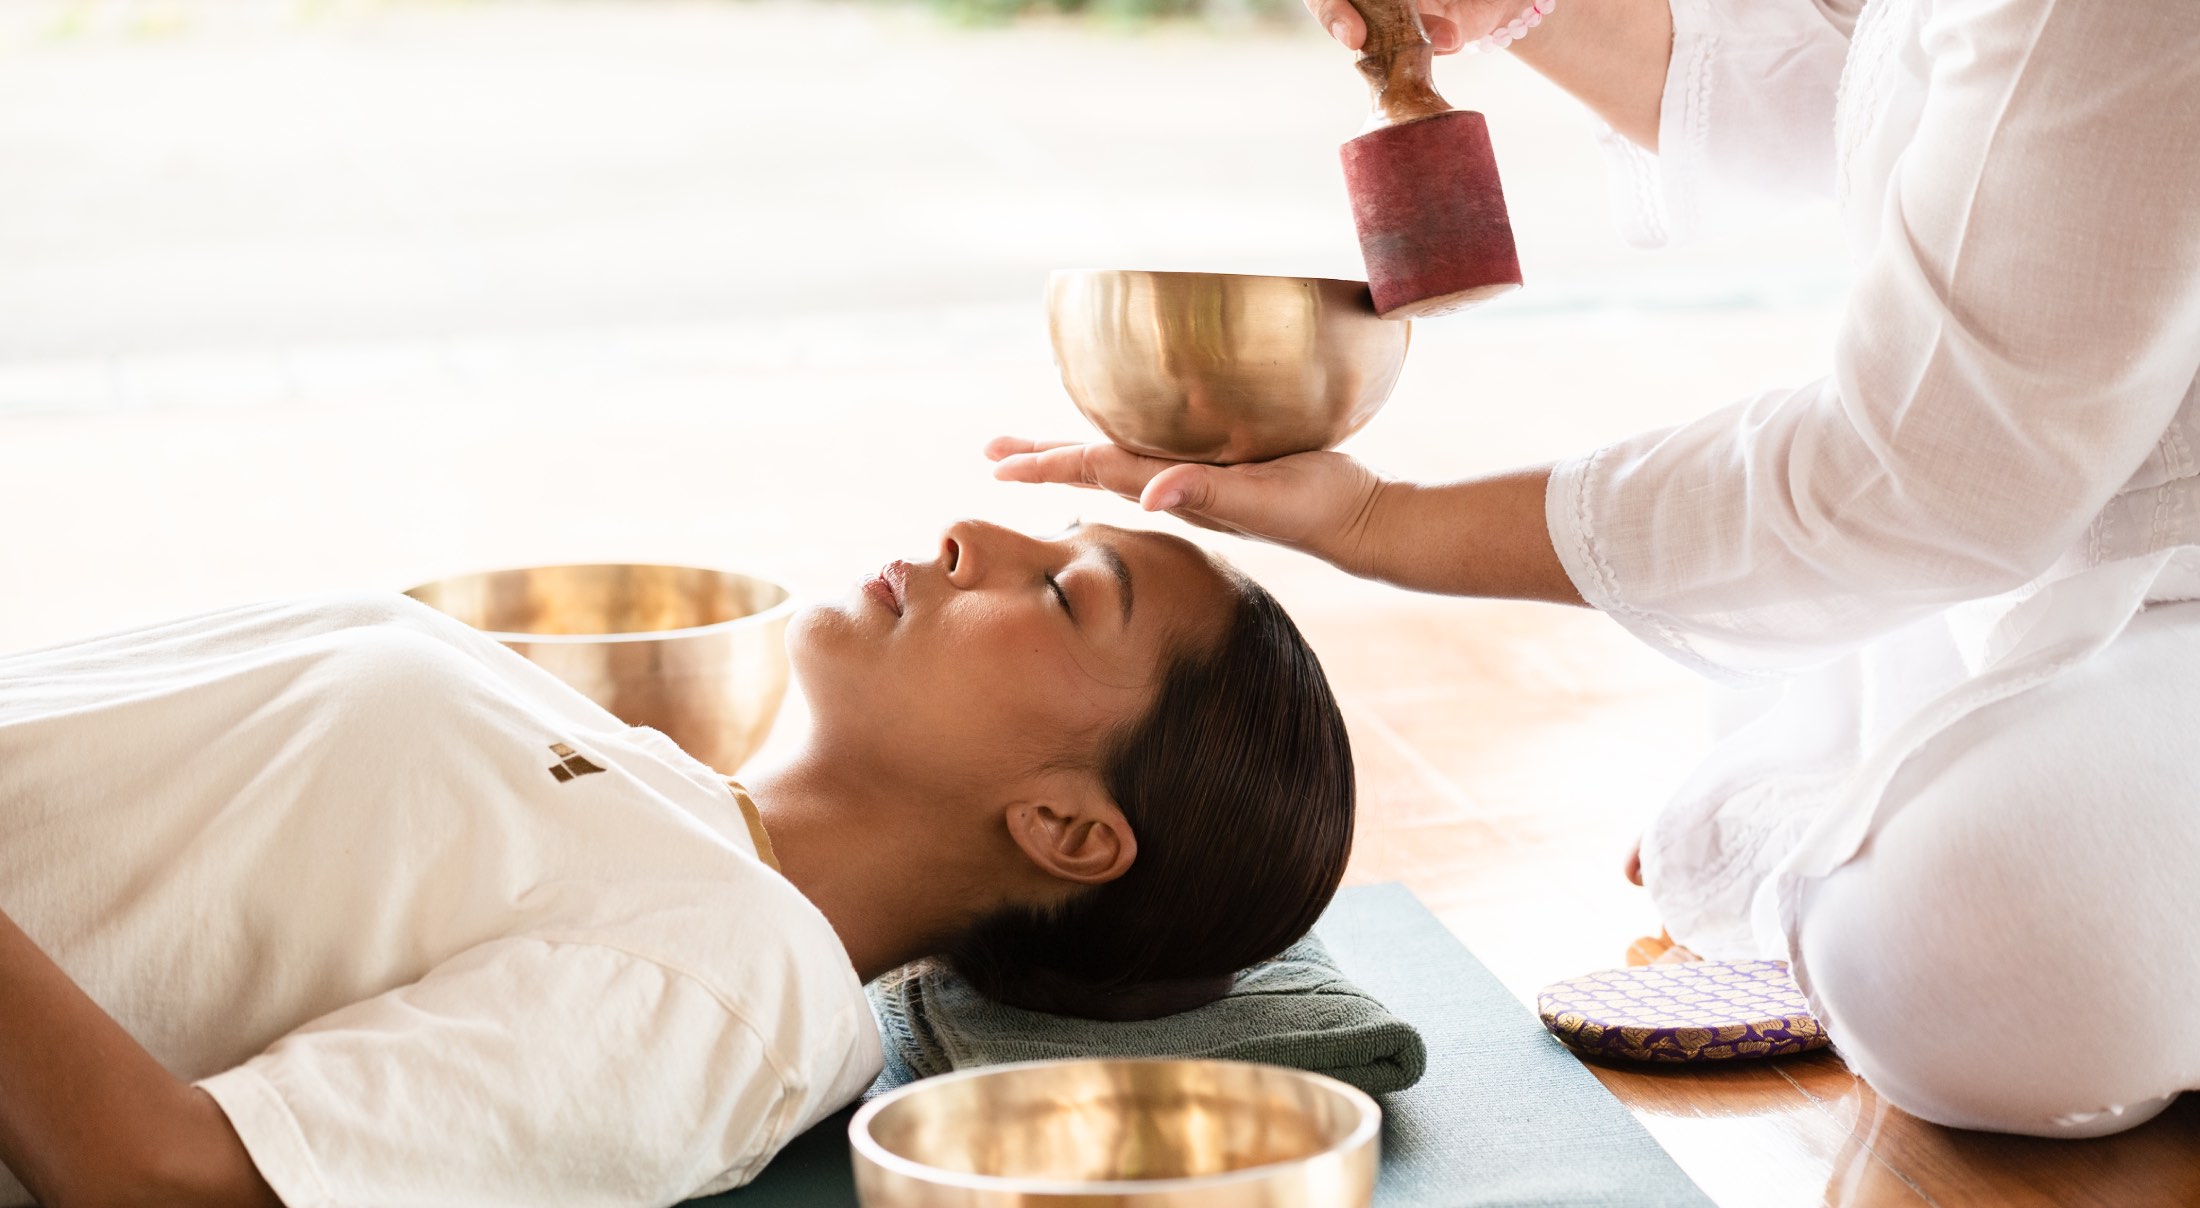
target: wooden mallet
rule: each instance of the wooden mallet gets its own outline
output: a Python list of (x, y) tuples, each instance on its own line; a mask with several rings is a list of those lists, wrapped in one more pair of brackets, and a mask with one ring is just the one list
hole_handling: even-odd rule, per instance
[(1520, 285), (1522, 276), (1485, 120), (1480, 113), (1453, 109), (1437, 92), (1432, 82), (1432, 49), (1415, 0), (1349, 0), (1367, 23), (1367, 36), (1355, 64), (1369, 83), (1375, 110), (1365, 131), (1342, 146), (1342, 162), (1376, 311), (1389, 320), (1433, 316), (1468, 307)]

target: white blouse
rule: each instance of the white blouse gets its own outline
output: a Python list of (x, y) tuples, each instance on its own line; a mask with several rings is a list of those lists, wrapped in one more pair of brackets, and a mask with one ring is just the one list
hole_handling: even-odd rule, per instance
[(1678, 428), (1640, 435), (1560, 465), (1550, 481), (1546, 516), (1563, 564), (1584, 598), (1675, 659), (1729, 684), (1786, 682), (1759, 697), (1754, 733), (1726, 745), (1675, 805), (1719, 824), (1678, 827), (1645, 847), (1645, 875), (1669, 872), (1666, 907), (1710, 949), (1778, 948), (1763, 912), (1754, 936), (1734, 922), (1751, 890), (1783, 859), (1792, 878), (1828, 872), (1856, 850), (1885, 779), (1911, 750), (1958, 717), (2028, 686), (2103, 647), (2145, 603), (2200, 597), (2200, 4), (2189, 0), (1671, 0), (1676, 35), (1655, 157), (1607, 136), (1631, 239), (1651, 246), (1716, 233), (1782, 201), (1834, 195), (1859, 265), (1826, 377), (1739, 401)]

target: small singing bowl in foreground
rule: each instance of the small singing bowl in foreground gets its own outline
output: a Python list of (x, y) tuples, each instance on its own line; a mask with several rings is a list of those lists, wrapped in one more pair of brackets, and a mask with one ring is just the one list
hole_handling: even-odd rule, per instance
[(1146, 455), (1220, 464), (1257, 461), (1334, 446), (1362, 428), (1386, 402), (1399, 376), (1409, 342), (1410, 322), (1378, 317), (1364, 281), (1181, 272), (1078, 270), (1055, 272), (1049, 280), (1047, 306), (1051, 340), (1064, 387), (1082, 413), (1115, 444)]
[(1380, 1110), (1370, 1096), (1331, 1078), (1275, 1066), (1231, 1061), (1110, 1059), (1031, 1062), (963, 1071), (913, 1083), (870, 1102), (849, 1125), (858, 1192), (863, 1208), (1365, 1208), (1371, 1202), (1379, 1155)]
[(696, 759), (730, 774), (764, 741), (783, 700), (790, 679), (784, 632), (793, 608), (787, 589), (757, 577), (703, 568), (635, 564), (584, 564), (506, 570), (447, 578), (412, 588), (405, 593), (480, 630), (558, 676), (626, 723), (658, 729)]

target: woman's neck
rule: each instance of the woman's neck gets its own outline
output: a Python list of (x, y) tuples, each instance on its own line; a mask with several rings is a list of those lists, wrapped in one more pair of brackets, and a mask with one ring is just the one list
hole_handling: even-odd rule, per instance
[(745, 777), (742, 782), (757, 805), (785, 876), (828, 918), (860, 978), (867, 982), (907, 962), (936, 953), (948, 939), (977, 920), (988, 909), (976, 887), (984, 882), (979, 870), (968, 866), (968, 846), (945, 842), (942, 813), (925, 809), (925, 802), (896, 797), (886, 778), (849, 773), (832, 760), (807, 753), (786, 764)]

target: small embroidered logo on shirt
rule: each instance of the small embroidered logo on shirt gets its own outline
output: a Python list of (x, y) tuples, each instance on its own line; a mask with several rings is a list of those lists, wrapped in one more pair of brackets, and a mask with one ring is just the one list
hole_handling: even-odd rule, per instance
[(560, 757), (560, 762), (551, 766), (548, 770), (555, 779), (562, 783), (582, 775), (606, 771), (575, 751), (565, 743), (553, 743), (550, 747), (553, 753)]

